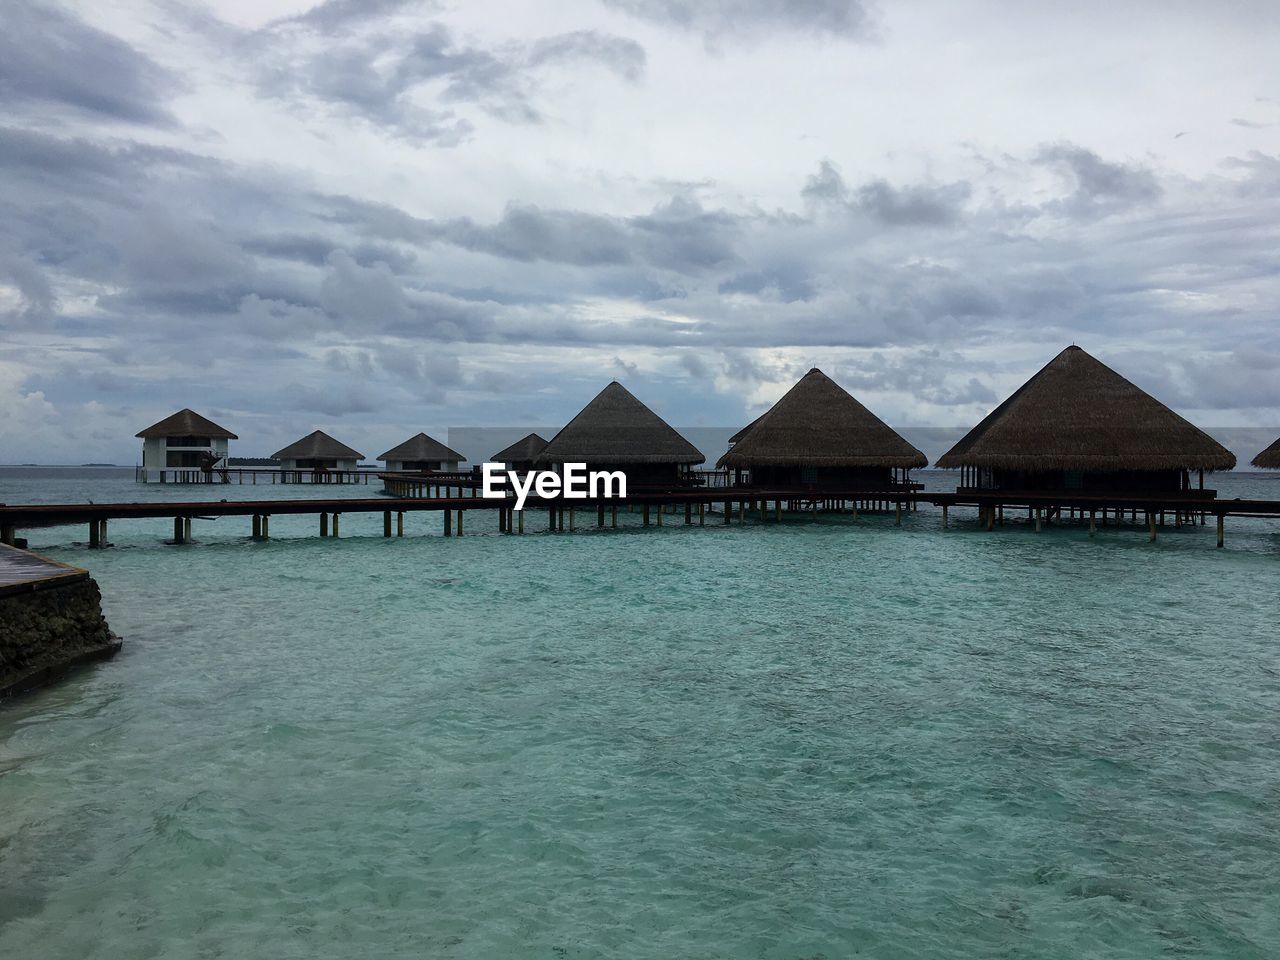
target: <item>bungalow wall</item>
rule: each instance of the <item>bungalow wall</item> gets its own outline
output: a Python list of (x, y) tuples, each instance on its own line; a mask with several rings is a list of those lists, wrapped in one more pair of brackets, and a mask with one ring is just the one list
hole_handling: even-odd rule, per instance
[(1066, 471), (1062, 470), (1038, 471), (982, 468), (975, 471), (978, 489), (1010, 491), (1080, 494), (1176, 494), (1195, 490), (1188, 471), (1183, 470)]

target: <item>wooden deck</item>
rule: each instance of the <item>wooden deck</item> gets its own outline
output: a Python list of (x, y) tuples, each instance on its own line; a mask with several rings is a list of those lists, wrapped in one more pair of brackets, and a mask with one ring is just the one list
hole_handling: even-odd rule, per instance
[(21, 549), (0, 543), (0, 597), (32, 591), (85, 579), (89, 576), (87, 571), (56, 562)]

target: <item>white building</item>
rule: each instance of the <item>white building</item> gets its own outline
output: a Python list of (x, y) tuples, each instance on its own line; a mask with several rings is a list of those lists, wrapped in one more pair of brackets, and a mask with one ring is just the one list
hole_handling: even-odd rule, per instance
[(139, 478), (146, 481), (160, 481), (174, 472), (210, 471), (227, 467), (228, 440), (239, 439), (235, 434), (189, 409), (184, 409), (135, 434), (144, 441)]
[(273, 454), (273, 458), (279, 461), (281, 471), (312, 470), (355, 471), (364, 455), (318, 430)]
[(385, 462), (387, 472), (418, 472), (431, 471), (456, 472), (460, 462), (465, 459), (462, 455), (424, 433), (420, 433), (382, 454), (378, 459)]

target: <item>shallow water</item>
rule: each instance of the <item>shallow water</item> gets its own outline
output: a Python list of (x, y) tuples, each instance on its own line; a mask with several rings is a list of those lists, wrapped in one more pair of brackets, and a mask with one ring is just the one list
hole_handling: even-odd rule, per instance
[[(274, 518), (272, 543), (249, 543), (246, 519), (196, 522), (196, 546), (164, 547), (165, 520), (112, 524), (113, 550), (88, 552), (74, 528), (30, 532), (33, 548), (92, 570), (125, 650), (117, 659), (0, 710), (0, 957), (845, 957), (1270, 957), (1280, 953), (1280, 661), (1276, 653), (1280, 522), (1228, 521), (1228, 549), (1215, 551), (1211, 526), (1165, 531), (1154, 546), (1140, 528), (1033, 532), (1021, 522), (990, 533), (922, 511), (895, 528), (891, 517), (797, 519), (766, 525), (649, 528), (574, 534), (440, 538), (437, 520), (410, 516), (405, 539), (382, 540), (379, 517), (344, 517), (341, 543), (314, 538), (314, 518)], [(108, 479), (35, 480), (0, 476), (0, 499), (115, 499)], [(1235, 477), (1244, 497), (1276, 489), (1271, 478)], [(166, 488), (163, 496), (209, 497), (209, 488)], [(470, 533), (492, 529), (492, 521), (467, 518)]]

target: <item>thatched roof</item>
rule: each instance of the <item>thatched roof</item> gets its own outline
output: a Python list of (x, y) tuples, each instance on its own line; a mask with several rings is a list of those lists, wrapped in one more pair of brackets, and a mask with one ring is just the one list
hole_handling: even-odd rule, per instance
[(718, 466), (744, 467), (754, 464), (847, 467), (925, 467), (928, 461), (925, 456), (852, 396), (815, 367), (798, 381), (771, 409), (745, 430), (730, 451), (720, 458)]
[(538, 464), (572, 462), (615, 464), (640, 463), (662, 463), (695, 464), (703, 462), (705, 458), (694, 446), (615, 380), (581, 410), (547, 445), (535, 459)]
[(1184, 469), (1231, 469), (1237, 459), (1220, 443), (1074, 344), (1064, 350), (986, 417), (936, 463), (943, 468), (971, 466), (1025, 470), (1069, 470), (1092, 471)]
[(140, 438), (183, 436), (196, 436), (223, 439), (239, 439), (236, 435), (190, 409), (183, 409), (135, 434)]
[(273, 454), (273, 459), (280, 460), (339, 460), (352, 459), (359, 460), (363, 458), (362, 454), (343, 444), (321, 431), (317, 430)]
[(1253, 466), (1266, 469), (1280, 469), (1280, 439), (1278, 439), (1255, 457), (1252, 462)]
[(500, 451), (492, 455), (491, 461), (498, 463), (523, 462), (530, 462), (548, 446), (548, 441), (536, 433), (531, 433)]
[(444, 462), (465, 460), (464, 456), (424, 433), (419, 433), (379, 456), (380, 461), (417, 461)]
[(735, 444), (743, 438), (767, 413), (767, 412), (749, 423), (734, 434), (727, 440), (730, 445)]

